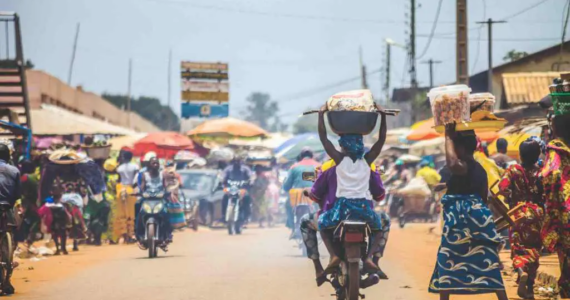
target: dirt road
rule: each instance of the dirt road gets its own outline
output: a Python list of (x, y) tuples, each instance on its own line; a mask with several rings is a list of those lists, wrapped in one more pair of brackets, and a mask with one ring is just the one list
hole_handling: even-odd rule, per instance
[[(104, 299), (108, 300), (121, 299), (250, 300), (335, 299), (330, 295), (333, 291), (331, 286), (315, 287), (311, 262), (302, 256), (292, 241), (287, 240), (288, 232), (283, 228), (264, 229), (250, 228), (241, 236), (228, 236), (225, 231), (212, 231), (186, 232), (177, 234), (168, 254), (160, 253), (158, 259), (147, 260), (144, 252), (133, 246), (107, 246), (99, 249), (89, 248), (66, 257), (53, 257), (37, 263), (26, 262), (15, 275), (18, 299), (82, 299), (87, 300)], [(412, 224), (403, 230), (394, 229), (382, 266), (391, 279), (364, 291), (367, 299), (391, 299), (398, 300), (439, 299), (427, 293), (427, 285), (433, 269), (438, 236), (428, 233), (429, 226), (425, 224)], [(497, 299), (489, 296), (474, 297), (458, 297), (453, 299)]]

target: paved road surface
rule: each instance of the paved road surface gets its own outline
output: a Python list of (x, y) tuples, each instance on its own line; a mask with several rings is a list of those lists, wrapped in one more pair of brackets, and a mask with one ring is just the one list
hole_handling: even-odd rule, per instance
[[(16, 299), (61, 299), (106, 300), (125, 299), (246, 300), (266, 300), (335, 299), (330, 295), (333, 291), (330, 286), (316, 287), (313, 277), (312, 265), (308, 259), (301, 257), (293, 242), (287, 240), (288, 233), (284, 228), (262, 229), (253, 228), (245, 231), (242, 236), (229, 236), (223, 231), (212, 231), (186, 232), (177, 234), (169, 253), (165, 255), (161, 252), (159, 258), (150, 260), (145, 257), (146, 253), (133, 246), (107, 246), (100, 249), (91, 248), (68, 257), (51, 258), (33, 265), (34, 270), (27, 270), (32, 263), (25, 263), (15, 276), (17, 284), (21, 287)], [(437, 240), (436, 236), (428, 233), (428, 228), (424, 223), (401, 230), (393, 230), (386, 257), (381, 264), (391, 279), (364, 291), (367, 299), (396, 299), (400, 300), (437, 299), (437, 296), (427, 294), (427, 285), (434, 263)], [(493, 297), (477, 297), (477, 299), (493, 299)], [(44, 272), (44, 276), (36, 275)]]

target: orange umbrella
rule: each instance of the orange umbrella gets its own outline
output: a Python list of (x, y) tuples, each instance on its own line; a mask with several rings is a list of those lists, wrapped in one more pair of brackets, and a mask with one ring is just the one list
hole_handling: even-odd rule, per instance
[(134, 143), (133, 150), (133, 154), (136, 156), (144, 156), (147, 152), (152, 151), (156, 153), (159, 158), (172, 158), (179, 150), (191, 150), (195, 148), (194, 144), (191, 139), (177, 132), (157, 132), (155, 133), (151, 133)]
[(494, 141), (500, 137), (498, 136), (500, 136), (498, 132), (491, 131), (483, 132), (476, 131), (477, 138), (478, 136), (480, 140), (483, 141), (490, 143)]
[(434, 128), (434, 122), (433, 118), (415, 123), (411, 128), (413, 130), (407, 135), (407, 140), (412, 141), (418, 141), (427, 140), (435, 138), (442, 136), (442, 135), (436, 132)]
[(229, 117), (225, 118), (206, 121), (199, 125), (195, 128), (187, 132), (187, 135), (192, 136), (228, 137), (264, 137), (268, 135), (268, 132), (253, 123)]

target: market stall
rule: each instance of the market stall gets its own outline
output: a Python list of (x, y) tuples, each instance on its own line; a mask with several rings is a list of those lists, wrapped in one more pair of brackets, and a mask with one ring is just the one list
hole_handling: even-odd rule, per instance
[(142, 156), (146, 153), (152, 151), (156, 153), (161, 158), (172, 158), (181, 150), (194, 150), (195, 146), (192, 140), (181, 134), (174, 132), (158, 132), (154, 133), (151, 133), (136, 142), (133, 146), (133, 154), (136, 156)]
[(209, 120), (204, 122), (186, 133), (189, 136), (193, 138), (221, 138), (225, 139), (240, 138), (245, 138), (268, 137), (268, 132), (255, 124), (245, 121), (229, 117), (227, 118)]

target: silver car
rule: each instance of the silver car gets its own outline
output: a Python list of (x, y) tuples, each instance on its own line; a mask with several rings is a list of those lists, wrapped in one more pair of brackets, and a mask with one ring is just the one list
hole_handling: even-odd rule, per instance
[(204, 225), (211, 226), (215, 220), (219, 220), (222, 216), (221, 212), (222, 208), (223, 190), (220, 177), (221, 171), (213, 169), (189, 169), (187, 170), (178, 170), (182, 183), (181, 190), (187, 222), (191, 226), (196, 226), (199, 222)]

